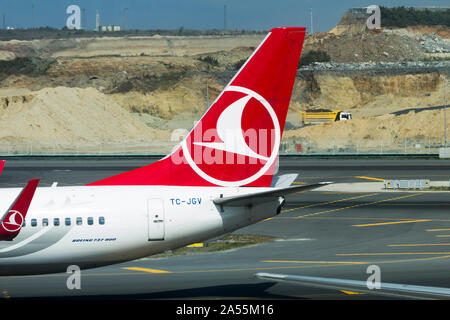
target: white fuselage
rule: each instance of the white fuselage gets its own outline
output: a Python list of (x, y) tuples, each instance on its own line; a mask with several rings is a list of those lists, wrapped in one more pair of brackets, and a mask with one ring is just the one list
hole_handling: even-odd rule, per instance
[[(212, 199), (263, 191), (271, 188), (176, 187), (172, 186), (81, 186), (79, 187), (52, 187), (38, 188), (26, 216), (25, 225), (13, 241), (0, 241), (0, 275), (19, 275), (43, 273), (66, 272), (68, 265), (77, 265), (81, 268), (91, 268), (131, 260), (158, 253), (215, 237), (275, 215), (280, 204), (276, 201), (250, 207), (221, 207), (213, 203)], [(16, 188), (0, 190), (0, 212), (6, 212), (22, 189)]]

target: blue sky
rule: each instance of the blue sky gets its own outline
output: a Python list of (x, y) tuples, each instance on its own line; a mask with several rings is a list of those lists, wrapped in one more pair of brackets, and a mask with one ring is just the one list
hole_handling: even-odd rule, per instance
[(354, 0), (281, 0), (275, 1), (259, 0), (115, 0), (0, 0), (0, 27), (2, 14), (6, 14), (6, 25), (18, 28), (32, 27), (34, 22), (34, 27), (47, 26), (58, 28), (65, 26), (67, 17), (66, 9), (70, 4), (75, 4), (86, 10), (86, 23), (88, 29), (94, 29), (96, 9), (100, 11), (101, 25), (122, 25), (124, 8), (128, 8), (127, 15), (127, 29), (177, 29), (181, 27), (188, 29), (222, 29), (224, 22), (224, 5), (227, 5), (227, 29), (241, 29), (266, 30), (279, 26), (310, 26), (310, 9), (312, 9), (315, 21), (314, 28), (318, 27), (318, 31), (326, 31), (335, 26), (348, 8), (355, 7), (365, 7), (369, 5), (392, 6), (449, 6), (449, 0), (380, 0), (376, 1)]

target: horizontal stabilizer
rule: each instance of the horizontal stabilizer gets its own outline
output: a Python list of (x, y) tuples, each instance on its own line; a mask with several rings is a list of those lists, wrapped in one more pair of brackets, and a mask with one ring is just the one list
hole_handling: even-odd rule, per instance
[(6, 162), (6, 160), (1, 160), (0, 163), (0, 176), (1, 174), (3, 169)]
[(321, 183), (284, 188), (273, 188), (273, 190), (265, 191), (261, 192), (242, 195), (234, 196), (219, 198), (214, 199), (213, 201), (216, 205), (229, 206), (244, 206), (253, 204), (256, 202), (265, 202), (272, 201), (278, 197), (283, 196), (294, 193), (311, 190), (326, 185), (330, 184), (332, 182), (319, 182)]
[(263, 280), (270, 280), (280, 282), (285, 282), (312, 287), (340, 290), (344, 290), (362, 293), (400, 298), (417, 299), (450, 299), (450, 289), (448, 288), (410, 285), (380, 282), (378, 288), (369, 289), (368, 281), (359, 281), (343, 279), (316, 277), (276, 274), (266, 273), (257, 273), (256, 277)]

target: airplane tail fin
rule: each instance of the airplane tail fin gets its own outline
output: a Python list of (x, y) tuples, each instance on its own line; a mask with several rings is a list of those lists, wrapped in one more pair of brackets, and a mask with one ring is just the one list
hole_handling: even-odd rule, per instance
[(232, 79), (183, 141), (168, 156), (153, 164), (88, 184), (90, 185), (167, 185), (190, 186), (239, 186), (270, 187), (274, 171), (300, 56), (305, 34), (305, 28), (276, 28), (271, 30), (262, 42)]
[(14, 239), (19, 233), (23, 225), (27, 213), (35, 192), (40, 180), (38, 179), (34, 179), (29, 181), (25, 188), (22, 191), (4, 215), (0, 221), (0, 240), (6, 241), (10, 241)]

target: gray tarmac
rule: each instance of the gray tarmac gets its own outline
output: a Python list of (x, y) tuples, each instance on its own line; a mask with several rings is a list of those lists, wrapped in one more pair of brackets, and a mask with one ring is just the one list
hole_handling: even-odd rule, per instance
[[(450, 193), (426, 192), (398, 193), (355, 192), (325, 192), (315, 191), (290, 195), (281, 214), (273, 218), (239, 230), (235, 233), (274, 236), (274, 241), (227, 251), (160, 258), (147, 258), (95, 269), (82, 270), (81, 290), (68, 290), (66, 284), (68, 273), (0, 278), (0, 293), (3, 298), (50, 298), (166, 299), (378, 299), (376, 295), (348, 293), (337, 290), (320, 289), (256, 279), (254, 275), (259, 272), (339, 278), (366, 281), (370, 275), (366, 272), (369, 265), (378, 265), (381, 271), (381, 281), (428, 286), (450, 287)], [(289, 158), (280, 160), (280, 173), (299, 173), (298, 184), (322, 181), (349, 182), (366, 182), (375, 179), (412, 179), (427, 178), (447, 182), (450, 177), (450, 161), (438, 160), (395, 160), (367, 159), (357, 160), (295, 159)], [(0, 187), (22, 186), (30, 178), (41, 178), (41, 185), (49, 185), (56, 180), (61, 185), (81, 185), (144, 165), (154, 161), (146, 159), (70, 160), (36, 160), (8, 160), (0, 178)]]

